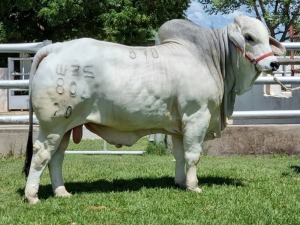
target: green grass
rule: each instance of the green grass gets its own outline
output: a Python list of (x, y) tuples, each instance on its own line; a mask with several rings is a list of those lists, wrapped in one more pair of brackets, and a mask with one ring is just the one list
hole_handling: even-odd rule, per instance
[(36, 205), (29, 205), (23, 202), (25, 181), (21, 174), (23, 159), (8, 158), (0, 160), (0, 224), (22, 224), (62, 225), (66, 224), (81, 225), (101, 224), (132, 225), (154, 224), (169, 225), (184, 225), (237, 224), (300, 225), (300, 158), (283, 156), (255, 157), (216, 157), (206, 156), (202, 157), (198, 165), (198, 177), (204, 193), (198, 194), (179, 189), (173, 185), (174, 167), (173, 157), (169, 155), (160, 156), (147, 154), (140, 156), (125, 156), (96, 155), (92, 156), (76, 155), (66, 155), (64, 165), (64, 175), (67, 189), (74, 194), (71, 198), (55, 198), (52, 193), (48, 171), (44, 173), (42, 177), (39, 195), (42, 201)]

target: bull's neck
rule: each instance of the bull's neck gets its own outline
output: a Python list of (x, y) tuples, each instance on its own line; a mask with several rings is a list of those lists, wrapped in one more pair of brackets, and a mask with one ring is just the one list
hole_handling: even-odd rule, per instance
[(223, 28), (214, 30), (215, 34), (219, 40), (219, 46), (221, 54), (220, 66), (221, 68), (224, 84), (224, 94), (222, 104), (221, 114), (222, 118), (222, 127), (225, 127), (226, 118), (228, 118), (233, 114), (234, 105), (236, 94), (236, 76), (239, 73), (237, 63), (239, 63), (239, 56), (236, 48), (233, 44), (228, 37), (228, 31), (227, 26)]

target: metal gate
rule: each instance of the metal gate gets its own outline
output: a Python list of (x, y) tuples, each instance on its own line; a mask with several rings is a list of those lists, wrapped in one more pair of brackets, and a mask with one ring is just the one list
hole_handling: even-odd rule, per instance
[[(8, 58), (8, 80), (29, 80), (30, 70), (33, 58)], [(29, 102), (28, 89), (10, 89), (8, 92), (8, 110), (20, 110), (29, 109)]]
[[(0, 44), (0, 53), (16, 53), (20, 54), (20, 57), (14, 58), (8, 58), (8, 69), (7, 80), (12, 81), (20, 82), (21, 81), (28, 81), (32, 60), (28, 54), (32, 53), (36, 53), (39, 49), (53, 42), (49, 40), (44, 40), (46, 41), (36, 43), (32, 43), (10, 44)], [(28, 88), (20, 89), (11, 88), (8, 92), (8, 110), (23, 110), (29, 108), (28, 99)]]

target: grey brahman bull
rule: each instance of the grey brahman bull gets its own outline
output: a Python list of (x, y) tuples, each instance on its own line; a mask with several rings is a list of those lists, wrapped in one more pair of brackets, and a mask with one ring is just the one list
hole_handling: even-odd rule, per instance
[(275, 54), (285, 54), (285, 49), (281, 44), (269, 36), (267, 29), (259, 20), (244, 16), (239, 16), (229, 25), (221, 29), (205, 29), (191, 22), (183, 20), (172, 20), (163, 24), (159, 31), (160, 45), (151, 47), (132, 47), (85, 38), (47, 46), (38, 51), (33, 62), (30, 79), (30, 119), (34, 110), (40, 126), (38, 138), (33, 145), (32, 140), (32, 124), (30, 127), (27, 157), (24, 168), (27, 178), (25, 197), (29, 203), (39, 202), (38, 193), (40, 178), (46, 166), (49, 166), (52, 187), (56, 196), (69, 196), (62, 179), (62, 165), (64, 154), (72, 132), (74, 141), (79, 142), (82, 136), (82, 125), (108, 142), (120, 147), (121, 145), (132, 146), (140, 137), (153, 133), (161, 133), (172, 135), (176, 162), (175, 183), (191, 191), (199, 192), (196, 168), (202, 148), (202, 144), (205, 139), (219, 137), (226, 124), (226, 118), (231, 117), (236, 94), (241, 95), (252, 87), (253, 83), (261, 72), (269, 73), (279, 68)]

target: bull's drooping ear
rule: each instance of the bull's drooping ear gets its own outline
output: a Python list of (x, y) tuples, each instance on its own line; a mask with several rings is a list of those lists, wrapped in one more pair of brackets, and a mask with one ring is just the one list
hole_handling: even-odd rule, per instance
[(244, 38), (241, 33), (240, 27), (236, 24), (234, 23), (232, 23), (228, 25), (228, 36), (229, 38), (238, 49), (244, 54), (245, 52), (245, 42)]
[(286, 50), (284, 46), (279, 42), (277, 40), (270, 36), (269, 38), (269, 42), (273, 52), (275, 55), (279, 55), (282, 56), (286, 54)]

